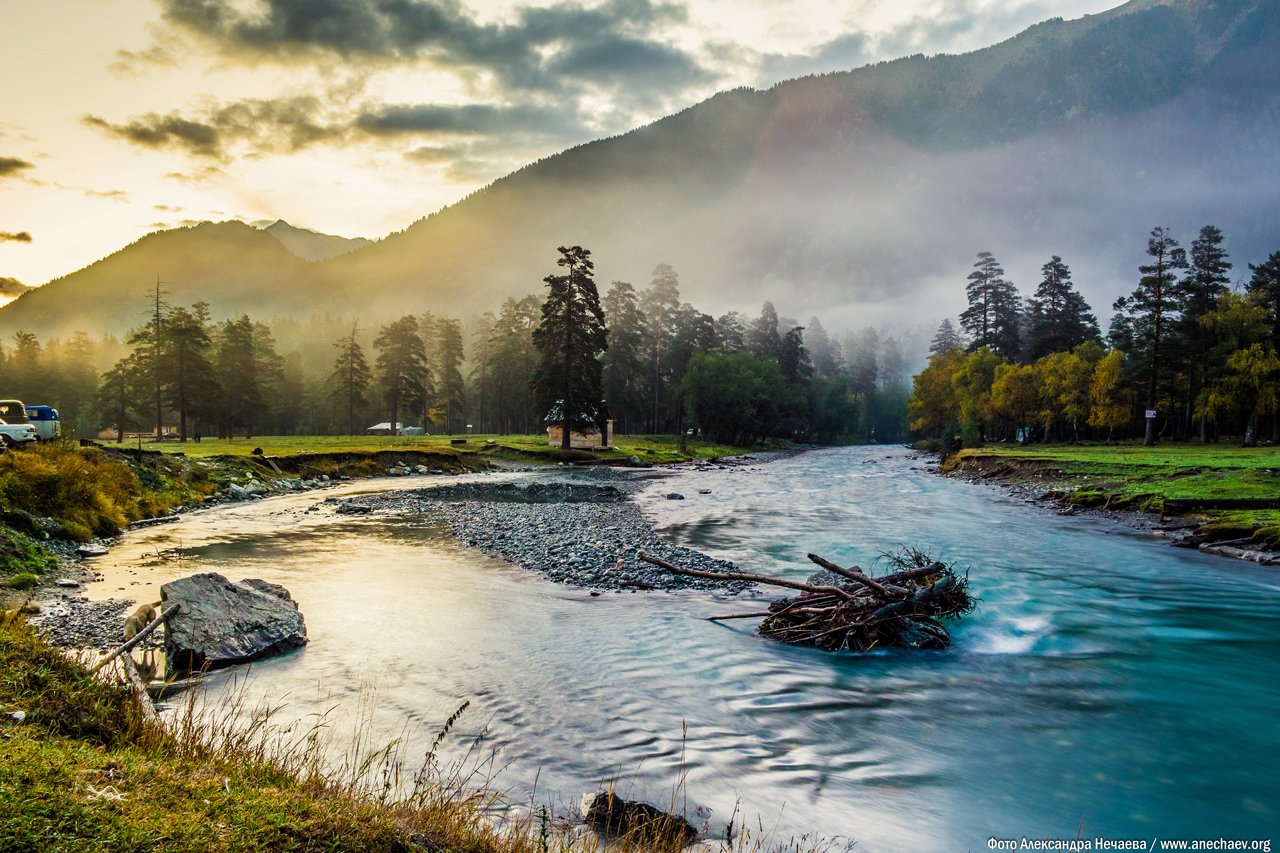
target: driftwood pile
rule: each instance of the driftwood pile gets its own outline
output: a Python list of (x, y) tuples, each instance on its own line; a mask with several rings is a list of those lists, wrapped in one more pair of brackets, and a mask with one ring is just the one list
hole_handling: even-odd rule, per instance
[(677, 574), (751, 582), (798, 590), (801, 594), (773, 602), (766, 611), (709, 617), (713, 620), (762, 618), (758, 634), (786, 643), (830, 650), (866, 651), (886, 647), (937, 649), (949, 647), (950, 635), (938, 619), (949, 616), (959, 616), (972, 610), (975, 603), (969, 593), (967, 577), (911, 548), (891, 557), (898, 571), (872, 578), (856, 567), (845, 568), (812, 553), (807, 558), (840, 579), (831, 583), (799, 582), (746, 573), (714, 573), (682, 568), (642, 553), (641, 559)]

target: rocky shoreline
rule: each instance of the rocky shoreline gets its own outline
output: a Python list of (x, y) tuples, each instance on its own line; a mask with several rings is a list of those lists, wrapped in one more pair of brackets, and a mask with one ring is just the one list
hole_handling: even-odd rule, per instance
[[(504, 466), (498, 481), (448, 484), (418, 489), (325, 499), (320, 505), (340, 515), (363, 514), (420, 515), (439, 519), (461, 543), (545, 576), (549, 580), (598, 592), (697, 589), (739, 594), (753, 586), (742, 582), (723, 582), (672, 575), (637, 558), (641, 551), (682, 566), (713, 572), (737, 572), (738, 566), (662, 540), (631, 497), (663, 474), (661, 467), (534, 467)], [(118, 646), (124, 616), (138, 604), (131, 599), (88, 600), (82, 587), (96, 579), (92, 558), (77, 557), (74, 544), (58, 550), (62, 565), (29, 600), (39, 608), (29, 619), (55, 646), (105, 650)], [(181, 513), (223, 503), (261, 500), (271, 496), (322, 489), (350, 478), (250, 478), (202, 504), (179, 508), (170, 516), (139, 522), (138, 527), (175, 521)], [(790, 451), (690, 463), (704, 470), (737, 468), (804, 451), (799, 448)], [(447, 472), (406, 465), (386, 469), (385, 476), (396, 477)], [(550, 477), (522, 479), (522, 475), (539, 472)], [(94, 543), (109, 548), (116, 539), (101, 539)]]

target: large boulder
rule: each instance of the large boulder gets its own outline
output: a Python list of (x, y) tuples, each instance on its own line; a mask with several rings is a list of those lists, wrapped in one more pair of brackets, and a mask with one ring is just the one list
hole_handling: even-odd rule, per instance
[(249, 579), (236, 583), (217, 573), (202, 573), (168, 583), (161, 587), (162, 608), (179, 603), (180, 609), (168, 622), (165, 629), (165, 652), (171, 674), (204, 669), (216, 669), (271, 656), (305, 645), (307, 641), (305, 623), (296, 603), (284, 587), (258, 579)]

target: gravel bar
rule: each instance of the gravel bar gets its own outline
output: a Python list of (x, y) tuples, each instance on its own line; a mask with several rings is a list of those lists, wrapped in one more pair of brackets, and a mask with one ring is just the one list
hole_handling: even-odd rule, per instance
[(597, 590), (650, 589), (712, 589), (737, 593), (753, 586), (742, 582), (709, 580), (674, 575), (640, 560), (637, 554), (644, 552), (681, 566), (711, 572), (738, 572), (736, 565), (662, 540), (628, 495), (643, 485), (631, 479), (598, 475), (592, 479), (616, 480), (602, 484), (563, 480), (522, 484), (509, 482), (463, 483), (410, 491), (359, 496), (335, 502), (338, 514), (385, 513), (399, 515), (422, 515), (443, 519), (460, 541), (561, 583)]

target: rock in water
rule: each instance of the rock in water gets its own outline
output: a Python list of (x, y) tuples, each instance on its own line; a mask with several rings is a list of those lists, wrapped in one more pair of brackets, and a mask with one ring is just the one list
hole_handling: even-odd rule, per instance
[(296, 603), (285, 588), (259, 579), (248, 579), (235, 584), (216, 572), (195, 575), (166, 584), (161, 588), (162, 609), (176, 603), (182, 607), (165, 627), (165, 651), (171, 673), (220, 668), (267, 657), (307, 644), (305, 623)]
[(607, 790), (587, 799), (584, 817), (587, 823), (600, 832), (628, 838), (640, 846), (649, 846), (658, 849), (681, 848), (697, 840), (698, 831), (683, 817), (665, 812), (647, 803), (623, 800)]

